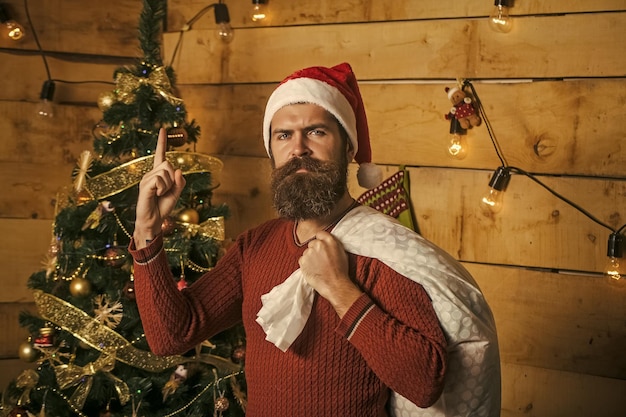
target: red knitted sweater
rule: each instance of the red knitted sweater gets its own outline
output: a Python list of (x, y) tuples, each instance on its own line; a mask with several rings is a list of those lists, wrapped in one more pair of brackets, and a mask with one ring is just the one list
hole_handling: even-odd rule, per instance
[(292, 233), (293, 222), (277, 218), (241, 235), (214, 269), (185, 290), (179, 291), (167, 265), (160, 235), (146, 248), (137, 251), (131, 242), (131, 252), (135, 260), (134, 268), (136, 297), (148, 343), (155, 354), (161, 355), (183, 353), (215, 334), (243, 320), (246, 333), (246, 376), (248, 391), (247, 417), (387, 417), (386, 405), (391, 388), (421, 407), (431, 406), (441, 394), (446, 366), (446, 342), (429, 298), (423, 288), (375, 259), (349, 254), (350, 275), (365, 293), (340, 320), (329, 302), (317, 295), (311, 315), (303, 331), (287, 351), (283, 352), (265, 339), (265, 333), (255, 320), (261, 305), (261, 296), (283, 281), (299, 267), (298, 260), (305, 248), (295, 245)]

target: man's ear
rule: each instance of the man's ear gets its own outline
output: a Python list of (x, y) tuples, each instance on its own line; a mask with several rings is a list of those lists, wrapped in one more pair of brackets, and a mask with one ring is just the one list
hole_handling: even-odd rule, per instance
[(353, 160), (355, 156), (354, 148), (350, 142), (349, 139), (346, 144), (346, 149), (347, 163), (351, 163)]

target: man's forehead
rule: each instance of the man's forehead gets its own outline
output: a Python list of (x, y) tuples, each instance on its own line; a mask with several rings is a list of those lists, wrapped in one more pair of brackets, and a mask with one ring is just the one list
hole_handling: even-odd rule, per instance
[(320, 122), (326, 123), (330, 125), (334, 124), (336, 120), (332, 114), (322, 107), (316, 104), (310, 103), (295, 103), (284, 106), (275, 112), (271, 121), (271, 125), (273, 129), (276, 122), (302, 122), (302, 121), (319, 123)]

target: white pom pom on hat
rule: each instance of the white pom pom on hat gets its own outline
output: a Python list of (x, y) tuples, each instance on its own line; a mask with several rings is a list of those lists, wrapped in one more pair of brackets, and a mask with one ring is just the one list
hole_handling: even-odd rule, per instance
[(371, 152), (369, 132), (365, 110), (356, 78), (349, 63), (343, 63), (330, 68), (317, 66), (303, 69), (296, 72), (284, 79), (274, 91), (268, 100), (265, 111), (263, 125), (263, 135), (266, 152), (270, 155), (269, 143), (271, 122), (274, 115), (278, 110), (287, 105), (299, 103), (309, 103), (318, 105), (332, 114), (336, 118), (346, 131), (355, 151), (355, 160), (359, 165), (357, 177), (360, 186), (370, 189), (375, 187), (383, 181), (381, 168), (371, 162)]

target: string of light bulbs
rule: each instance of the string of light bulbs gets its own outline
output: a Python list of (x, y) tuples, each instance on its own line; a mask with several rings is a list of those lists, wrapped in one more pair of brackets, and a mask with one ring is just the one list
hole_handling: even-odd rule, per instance
[(31, 28), (33, 37), (42, 58), (47, 77), (47, 80), (43, 83), (41, 91), (39, 104), (37, 110), (37, 114), (42, 117), (52, 118), (54, 115), (53, 99), (56, 85), (52, 78), (46, 55), (42, 48), (31, 18), (28, 5), (28, 0), (23, 0), (27, 20)]
[(626, 261), (622, 260), (624, 254), (623, 247), (626, 239), (622, 233), (626, 228), (626, 223), (617, 229), (603, 222), (579, 205), (550, 188), (534, 175), (520, 168), (508, 165), (481, 101), (473, 84), (468, 80), (463, 80), (462, 86), (470, 88), (480, 115), (483, 119), (495, 151), (501, 163), (494, 173), (489, 183), (489, 191), (480, 201), (481, 207), (485, 210), (495, 213), (501, 211), (503, 195), (506, 190), (513, 173), (524, 175), (547, 190), (554, 196), (572, 207), (594, 222), (611, 231), (607, 245), (607, 255), (608, 259), (605, 269), (605, 274), (615, 280), (626, 278)]
[(0, 3), (0, 24), (2, 25), (0, 29), (2, 33), (2, 35), (14, 41), (18, 41), (22, 39), (25, 35), (25, 31), (23, 27), (16, 21), (11, 17), (7, 9)]
[[(54, 94), (56, 90), (56, 83), (75, 84), (100, 84), (113, 85), (114, 83), (110, 81), (95, 80), (75, 81), (56, 79), (52, 77), (46, 54), (41, 45), (29, 11), (28, 0), (23, 0), (24, 8), (28, 24), (30, 26), (32, 33), (38, 52), (42, 58), (43, 63), (47, 78), (43, 83), (36, 112), (38, 116), (46, 118), (54, 118)], [(0, 16), (2, 13), (1, 4), (0, 6)]]

